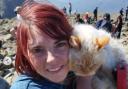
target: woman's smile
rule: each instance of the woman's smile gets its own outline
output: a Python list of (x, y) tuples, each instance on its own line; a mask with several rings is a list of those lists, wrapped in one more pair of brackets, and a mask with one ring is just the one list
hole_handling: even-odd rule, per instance
[(47, 71), (50, 72), (58, 72), (62, 70), (64, 66), (64, 65), (61, 66), (53, 68), (48, 68)]

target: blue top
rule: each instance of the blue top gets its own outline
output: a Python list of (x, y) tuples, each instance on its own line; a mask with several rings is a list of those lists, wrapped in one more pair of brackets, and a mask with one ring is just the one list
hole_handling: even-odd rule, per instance
[(66, 89), (66, 85), (64, 84), (53, 83), (53, 82), (46, 80), (38, 80), (28, 75), (24, 75), (26, 74), (22, 75), (24, 74), (20, 75), (12, 85), (10, 89)]

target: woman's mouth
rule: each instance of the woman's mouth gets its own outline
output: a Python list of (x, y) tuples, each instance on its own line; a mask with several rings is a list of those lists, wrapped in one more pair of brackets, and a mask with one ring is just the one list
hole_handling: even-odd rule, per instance
[(62, 66), (60, 66), (55, 68), (51, 68), (47, 69), (47, 71), (52, 72), (57, 72), (61, 70), (64, 66), (63, 64)]

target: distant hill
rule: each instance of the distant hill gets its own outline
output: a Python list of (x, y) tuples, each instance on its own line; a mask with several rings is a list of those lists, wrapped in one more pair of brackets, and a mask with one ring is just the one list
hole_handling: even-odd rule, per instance
[(21, 5), (22, 4), (24, 0), (0, 0), (0, 14), (1, 18), (11, 18), (15, 16), (14, 9), (15, 7)]
[[(15, 7), (20, 5), (26, 0), (0, 0), (0, 18), (11, 18), (15, 16), (17, 15), (14, 13), (14, 11)], [(51, 3), (47, 0), (34, 0), (35, 1), (41, 3)], [(33, 0), (29, 0), (32, 1), (33, 1)]]
[[(98, 6), (98, 12), (103, 12), (101, 13), (107, 12), (114, 13), (118, 13), (121, 8), (124, 8), (124, 11), (128, 5), (128, 0), (33, 0), (39, 2), (43, 3), (41, 2), (46, 2), (54, 4), (58, 7), (62, 9), (65, 6), (67, 9), (68, 12), (68, 2), (70, 1), (72, 4), (72, 12), (75, 12), (76, 11), (80, 13), (90, 12), (94, 12), (93, 11), (96, 6)], [(2, 16), (2, 18), (11, 18), (15, 16), (14, 9), (17, 5), (21, 5), (25, 0), (0, 0), (0, 16)]]

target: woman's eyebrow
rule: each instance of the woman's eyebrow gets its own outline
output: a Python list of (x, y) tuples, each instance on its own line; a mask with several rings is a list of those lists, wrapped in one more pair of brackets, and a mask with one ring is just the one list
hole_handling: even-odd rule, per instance
[(42, 47), (42, 45), (36, 44), (31, 44), (27, 47), (29, 47), (29, 49), (38, 48)]
[(68, 42), (65, 40), (57, 40), (56, 42), (55, 40), (55, 44), (57, 44), (63, 42)]

